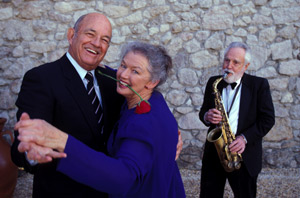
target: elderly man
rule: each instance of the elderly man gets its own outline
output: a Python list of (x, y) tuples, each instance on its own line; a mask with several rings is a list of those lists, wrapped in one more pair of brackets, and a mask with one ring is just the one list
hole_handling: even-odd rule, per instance
[[(116, 88), (116, 83), (100, 75), (95, 71), (99, 69), (103, 72), (112, 75), (116, 75), (114, 70), (98, 67), (99, 63), (103, 60), (110, 43), (112, 31), (111, 25), (108, 19), (103, 15), (99, 13), (92, 13), (81, 16), (75, 24), (73, 28), (68, 28), (67, 38), (69, 42), (69, 48), (67, 53), (58, 60), (32, 69), (25, 74), (22, 85), (16, 104), (18, 108), (17, 117), (18, 121), (23, 112), (27, 112), (31, 118), (36, 118), (43, 119), (60, 129), (66, 131), (90, 147), (101, 152), (105, 152), (106, 148), (106, 142), (113, 127), (118, 118), (121, 105), (124, 99), (115, 92)], [(17, 138), (12, 147), (12, 159), (16, 165), (34, 174), (33, 191), (33, 197), (48, 198), (64, 198), (103, 197), (107, 197), (107, 195), (82, 184), (74, 181), (68, 177), (56, 171), (57, 160), (46, 164), (35, 164), (30, 163), (30, 157), (25, 154), (18, 151), (19, 142)], [(90, 95), (95, 100), (91, 100)], [(18, 134), (16, 131), (16, 138)]]
[[(227, 115), (230, 127), (233, 134), (235, 134), (235, 139), (229, 146), (230, 152), (242, 157), (239, 167), (230, 172), (226, 171), (222, 165), (215, 146), (213, 142), (206, 141), (202, 163), (202, 167), (200, 197), (219, 198), (223, 197), (225, 184), (227, 178), (233, 191), (235, 197), (256, 197), (257, 178), (262, 168), (262, 139), (270, 130), (275, 122), (273, 105), (269, 85), (267, 79), (253, 76), (245, 73), (250, 64), (251, 55), (249, 47), (245, 44), (238, 42), (232, 42), (224, 52), (223, 73), (228, 75), (217, 85), (218, 90), (221, 95), (224, 110)], [(208, 81), (205, 92), (204, 101), (199, 114), (199, 118), (205, 125), (210, 127), (208, 132), (217, 127), (222, 120), (222, 112), (215, 108), (215, 96), (212, 85), (220, 76), (213, 76)]]

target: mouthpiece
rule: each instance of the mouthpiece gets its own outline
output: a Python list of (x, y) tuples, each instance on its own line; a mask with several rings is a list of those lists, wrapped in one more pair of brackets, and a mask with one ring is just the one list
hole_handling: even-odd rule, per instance
[(227, 79), (226, 78), (228, 74), (228, 72), (225, 72), (224, 76), (223, 74), (223, 79)]

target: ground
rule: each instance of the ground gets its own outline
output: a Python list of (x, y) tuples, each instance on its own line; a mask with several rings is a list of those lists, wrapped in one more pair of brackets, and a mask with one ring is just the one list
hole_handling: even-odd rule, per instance
[[(300, 198), (300, 169), (270, 169), (264, 168), (258, 177), (258, 181), (257, 198)], [(185, 187), (187, 198), (199, 198), (200, 178), (200, 170), (193, 170), (181, 169), (181, 172)], [(19, 175), (17, 184), (13, 198), (31, 198), (32, 184), (32, 175), (21, 171)], [(230, 188), (227, 183), (224, 198), (233, 198), (232, 192)]]

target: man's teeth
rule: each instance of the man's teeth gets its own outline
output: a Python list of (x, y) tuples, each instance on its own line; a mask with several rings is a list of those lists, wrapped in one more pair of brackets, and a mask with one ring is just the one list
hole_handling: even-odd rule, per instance
[(89, 49), (86, 50), (92, 53), (97, 54), (97, 52), (93, 50)]

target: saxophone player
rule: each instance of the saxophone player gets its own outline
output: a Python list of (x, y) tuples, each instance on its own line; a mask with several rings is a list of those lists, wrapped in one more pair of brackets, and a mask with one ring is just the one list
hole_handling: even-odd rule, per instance
[[(242, 159), (240, 168), (231, 172), (225, 171), (220, 162), (216, 148), (212, 142), (206, 141), (203, 155), (201, 177), (200, 198), (222, 198), (226, 181), (227, 178), (236, 198), (256, 197), (257, 181), (258, 175), (262, 168), (262, 138), (268, 133), (275, 123), (274, 108), (267, 79), (250, 75), (245, 73), (250, 64), (251, 56), (250, 48), (246, 44), (238, 42), (232, 42), (224, 52), (224, 59), (222, 69), (226, 77), (219, 83), (217, 88), (221, 94), (224, 108), (227, 114), (229, 124), (232, 132), (235, 136), (235, 138), (228, 147), (230, 152), (241, 154)], [(207, 126), (209, 126), (208, 132), (219, 126), (222, 119), (222, 113), (215, 108), (215, 97), (212, 86), (216, 79), (222, 76), (213, 76), (208, 81), (205, 91), (204, 100), (199, 115), (200, 120)]]

